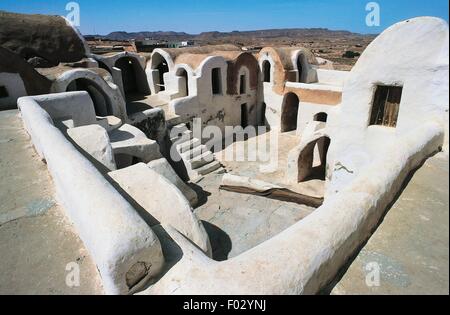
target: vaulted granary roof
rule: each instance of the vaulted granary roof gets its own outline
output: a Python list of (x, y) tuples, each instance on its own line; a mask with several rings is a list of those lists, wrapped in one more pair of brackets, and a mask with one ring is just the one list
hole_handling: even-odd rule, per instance
[(57, 16), (19, 14), (0, 11), (0, 46), (18, 54), (27, 61), (33, 58), (42, 59), (50, 65), (56, 66), (61, 62), (75, 62), (80, 60), (88, 54), (83, 38), (77, 32), (63, 17)]
[(294, 65), (292, 61), (293, 54), (298, 51), (299, 53), (304, 55), (308, 64), (318, 65), (317, 59), (314, 55), (309, 49), (302, 47), (265, 47), (260, 51), (259, 56), (266, 54), (271, 55), (273, 59), (279, 61), (285, 71), (289, 71), (294, 70)]

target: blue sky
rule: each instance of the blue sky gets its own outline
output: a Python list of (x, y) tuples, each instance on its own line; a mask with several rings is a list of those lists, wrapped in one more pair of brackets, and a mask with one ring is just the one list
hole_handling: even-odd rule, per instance
[[(381, 25), (377, 27), (368, 27), (365, 22), (366, 14), (365, 7), (369, 0), (158, 0), (112, 0), (106, 1), (78, 0), (81, 10), (81, 24), (79, 28), (83, 34), (106, 34), (113, 31), (183, 31), (196, 34), (205, 31), (215, 31), (252, 30), (276, 28), (291, 28), (320, 27), (338, 30), (347, 30), (362, 33), (379, 33), (395, 22), (418, 16), (438, 16), (448, 21), (449, 0), (376, 0), (381, 8)], [(58, 15), (67, 15), (65, 8), (68, 0), (0, 0), (0, 10), (24, 13), (36, 13)]]

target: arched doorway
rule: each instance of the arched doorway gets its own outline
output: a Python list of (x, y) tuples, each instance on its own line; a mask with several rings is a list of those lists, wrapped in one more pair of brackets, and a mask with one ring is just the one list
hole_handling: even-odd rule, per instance
[(314, 117), (314, 121), (321, 122), (322, 122), (326, 123), (328, 118), (328, 117), (327, 113), (323, 112), (319, 112), (321, 113), (317, 113)]
[(169, 70), (168, 63), (164, 57), (160, 54), (159, 53), (155, 53), (152, 57), (152, 69), (157, 71), (157, 75), (154, 78), (155, 91), (157, 92), (157, 93), (161, 91), (165, 91), (166, 88), (164, 78), (164, 74), (168, 72)]
[(180, 68), (179, 70), (178, 68), (176, 75), (181, 78), (181, 81), (179, 91), (180, 97), (184, 97), (189, 96), (189, 87), (188, 74), (186, 70), (182, 68)]
[(298, 161), (298, 182), (301, 182), (309, 180), (325, 180), (327, 173), (327, 156), (328, 152), (331, 142), (330, 138), (326, 136), (321, 137), (316, 139), (307, 144), (301, 152)]
[(138, 96), (146, 95), (150, 94), (150, 90), (148, 85), (147, 78), (145, 71), (137, 58), (131, 57), (121, 57), (115, 62), (115, 67), (121, 69), (123, 87), (126, 98), (131, 98), (135, 99), (137, 95)]
[(299, 104), (299, 99), (296, 94), (291, 92), (291, 93), (286, 94), (282, 108), (281, 119), (281, 132), (287, 132), (292, 131), (297, 129), (297, 124)]
[(137, 84), (134, 61), (133, 62), (132, 58), (125, 57), (117, 60), (115, 64), (115, 67), (120, 69), (122, 74), (122, 79), (123, 87), (125, 94), (134, 93), (140, 92), (139, 91), (138, 86)]
[(113, 115), (112, 106), (108, 97), (98, 85), (94, 82), (88, 79), (84, 78), (80, 78), (73, 81), (67, 86), (66, 90), (67, 92), (78, 91), (87, 91), (92, 100), (94, 105), (95, 111), (97, 116), (103, 117)]
[(267, 60), (266, 59), (263, 63), (263, 82), (271, 82), (271, 65), (269, 61)]

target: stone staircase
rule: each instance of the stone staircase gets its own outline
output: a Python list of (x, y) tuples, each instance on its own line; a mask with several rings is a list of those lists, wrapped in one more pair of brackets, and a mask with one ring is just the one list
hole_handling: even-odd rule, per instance
[(183, 123), (172, 127), (170, 133), (171, 137), (171, 141), (178, 156), (184, 165), (188, 176), (191, 181), (195, 180), (202, 176), (210, 173), (222, 168), (221, 164), (215, 159), (214, 155), (206, 146), (202, 144), (200, 139), (194, 137), (192, 131), (188, 129), (187, 125)]

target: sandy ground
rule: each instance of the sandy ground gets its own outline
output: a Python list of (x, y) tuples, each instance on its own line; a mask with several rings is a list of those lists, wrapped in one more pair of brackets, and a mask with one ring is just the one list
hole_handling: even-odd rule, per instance
[[(16, 110), (0, 112), (0, 294), (102, 294), (102, 290), (100, 278), (96, 267), (75, 231), (64, 215), (63, 210), (55, 199), (52, 183), (46, 165), (42, 162), (30, 143), (27, 133), (23, 130), (21, 122)], [(66, 265), (73, 262), (79, 266), (80, 274), (80, 287), (70, 287), (66, 285), (66, 277), (71, 276), (70, 270), (66, 272)]]
[[(430, 159), (417, 171), (400, 197), (387, 214), (383, 222), (353, 262), (342, 279), (333, 290), (331, 294), (402, 294), (449, 294), (449, 156), (442, 153)], [(373, 262), (379, 265), (379, 283), (372, 282), (374, 274)], [(375, 284), (380, 286), (366, 286), (366, 276), (371, 284)]]

